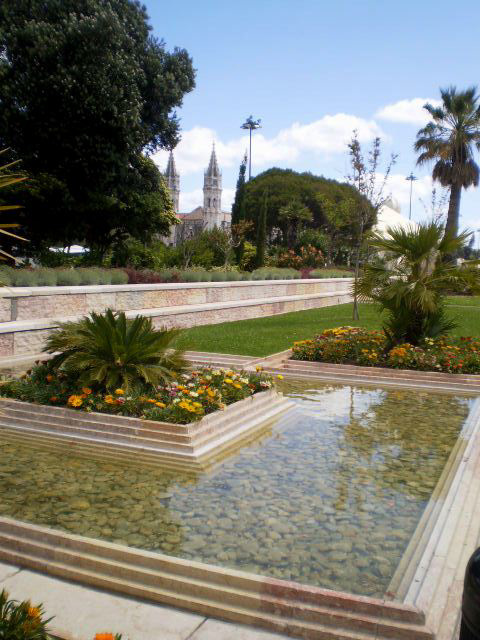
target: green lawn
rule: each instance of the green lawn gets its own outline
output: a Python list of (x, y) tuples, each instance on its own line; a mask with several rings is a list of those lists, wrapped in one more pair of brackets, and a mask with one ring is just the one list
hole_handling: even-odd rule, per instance
[[(352, 321), (352, 304), (345, 304), (336, 306), (297, 312), (262, 318), (195, 327), (187, 330), (176, 340), (179, 347), (189, 350), (257, 356), (266, 356), (289, 348), (295, 340), (309, 339), (324, 329), (343, 325), (358, 326), (369, 328), (381, 328), (381, 317), (374, 306), (365, 304), (360, 306), (360, 321), (356, 323)], [(449, 309), (460, 325), (453, 333), (457, 335), (480, 335), (480, 297), (471, 297), (455, 296), (448, 299)]]

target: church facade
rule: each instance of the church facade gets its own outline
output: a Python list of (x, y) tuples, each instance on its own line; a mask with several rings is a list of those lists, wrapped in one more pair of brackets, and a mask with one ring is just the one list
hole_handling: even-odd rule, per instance
[(218, 165), (214, 145), (213, 147), (208, 167), (204, 172), (203, 203), (191, 211), (183, 213), (179, 211), (180, 183), (180, 176), (176, 168), (173, 152), (171, 150), (164, 176), (173, 202), (175, 213), (181, 222), (172, 227), (170, 235), (164, 238), (165, 243), (173, 246), (205, 230), (209, 230), (216, 227), (221, 228), (229, 227), (231, 223), (231, 212), (222, 211), (221, 205), (222, 189), (222, 175)]

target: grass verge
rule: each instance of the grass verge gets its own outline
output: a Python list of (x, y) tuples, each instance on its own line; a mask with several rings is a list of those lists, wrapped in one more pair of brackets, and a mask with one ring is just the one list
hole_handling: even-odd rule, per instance
[[(189, 350), (257, 356), (262, 357), (290, 348), (295, 340), (308, 339), (325, 329), (344, 325), (359, 326), (369, 329), (380, 329), (382, 325), (382, 318), (376, 306), (366, 304), (360, 305), (360, 321), (352, 322), (352, 303), (261, 318), (194, 327), (186, 330), (177, 340), (177, 346)], [(480, 296), (474, 297), (453, 296), (448, 299), (449, 314), (458, 320), (458, 328), (451, 333), (460, 336), (480, 336)]]

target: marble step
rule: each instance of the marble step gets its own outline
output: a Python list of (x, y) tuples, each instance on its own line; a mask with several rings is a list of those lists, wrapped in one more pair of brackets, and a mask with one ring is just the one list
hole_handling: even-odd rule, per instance
[(241, 622), (256, 624), (304, 638), (339, 640), (366, 638), (408, 638), (414, 640), (432, 640), (432, 634), (424, 627), (422, 614), (413, 608), (329, 591), (261, 577), (199, 563), (90, 540), (57, 532), (46, 533), (32, 525), (17, 525), (5, 519), (0, 521), (0, 556), (3, 560), (45, 570), (56, 575), (123, 592), (203, 613)]

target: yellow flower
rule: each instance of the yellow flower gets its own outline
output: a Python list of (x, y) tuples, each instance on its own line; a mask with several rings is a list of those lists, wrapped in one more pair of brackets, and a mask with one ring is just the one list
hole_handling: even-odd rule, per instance
[(224, 382), (227, 384), (233, 384), (233, 383), (232, 379), (228, 378), (225, 378)]
[(123, 389), (119, 388), (120, 389), (116, 389), (115, 392), (116, 395), (124, 395), (124, 393)]
[(146, 400), (146, 402), (155, 404), (157, 402), (155, 401), (157, 400), (153, 399), (150, 398)]
[(279, 374), (277, 375), (277, 379), (281, 380), (283, 379), (283, 375)]
[(194, 402), (193, 405), (193, 406), (198, 407), (202, 407), (202, 404), (198, 402)]
[(237, 389), (241, 389), (242, 387), (242, 385), (238, 383), (234, 383), (233, 387), (234, 386)]
[(166, 408), (166, 405), (162, 402), (155, 402), (156, 406), (162, 408)]
[(113, 396), (111, 395), (106, 395), (104, 399), (105, 403), (110, 404), (114, 404), (115, 400)]
[(256, 366), (256, 371), (258, 372), (263, 370), (263, 367), (261, 366)]
[(211, 398), (215, 397), (216, 394), (214, 390), (210, 389), (207, 389), (207, 395)]

